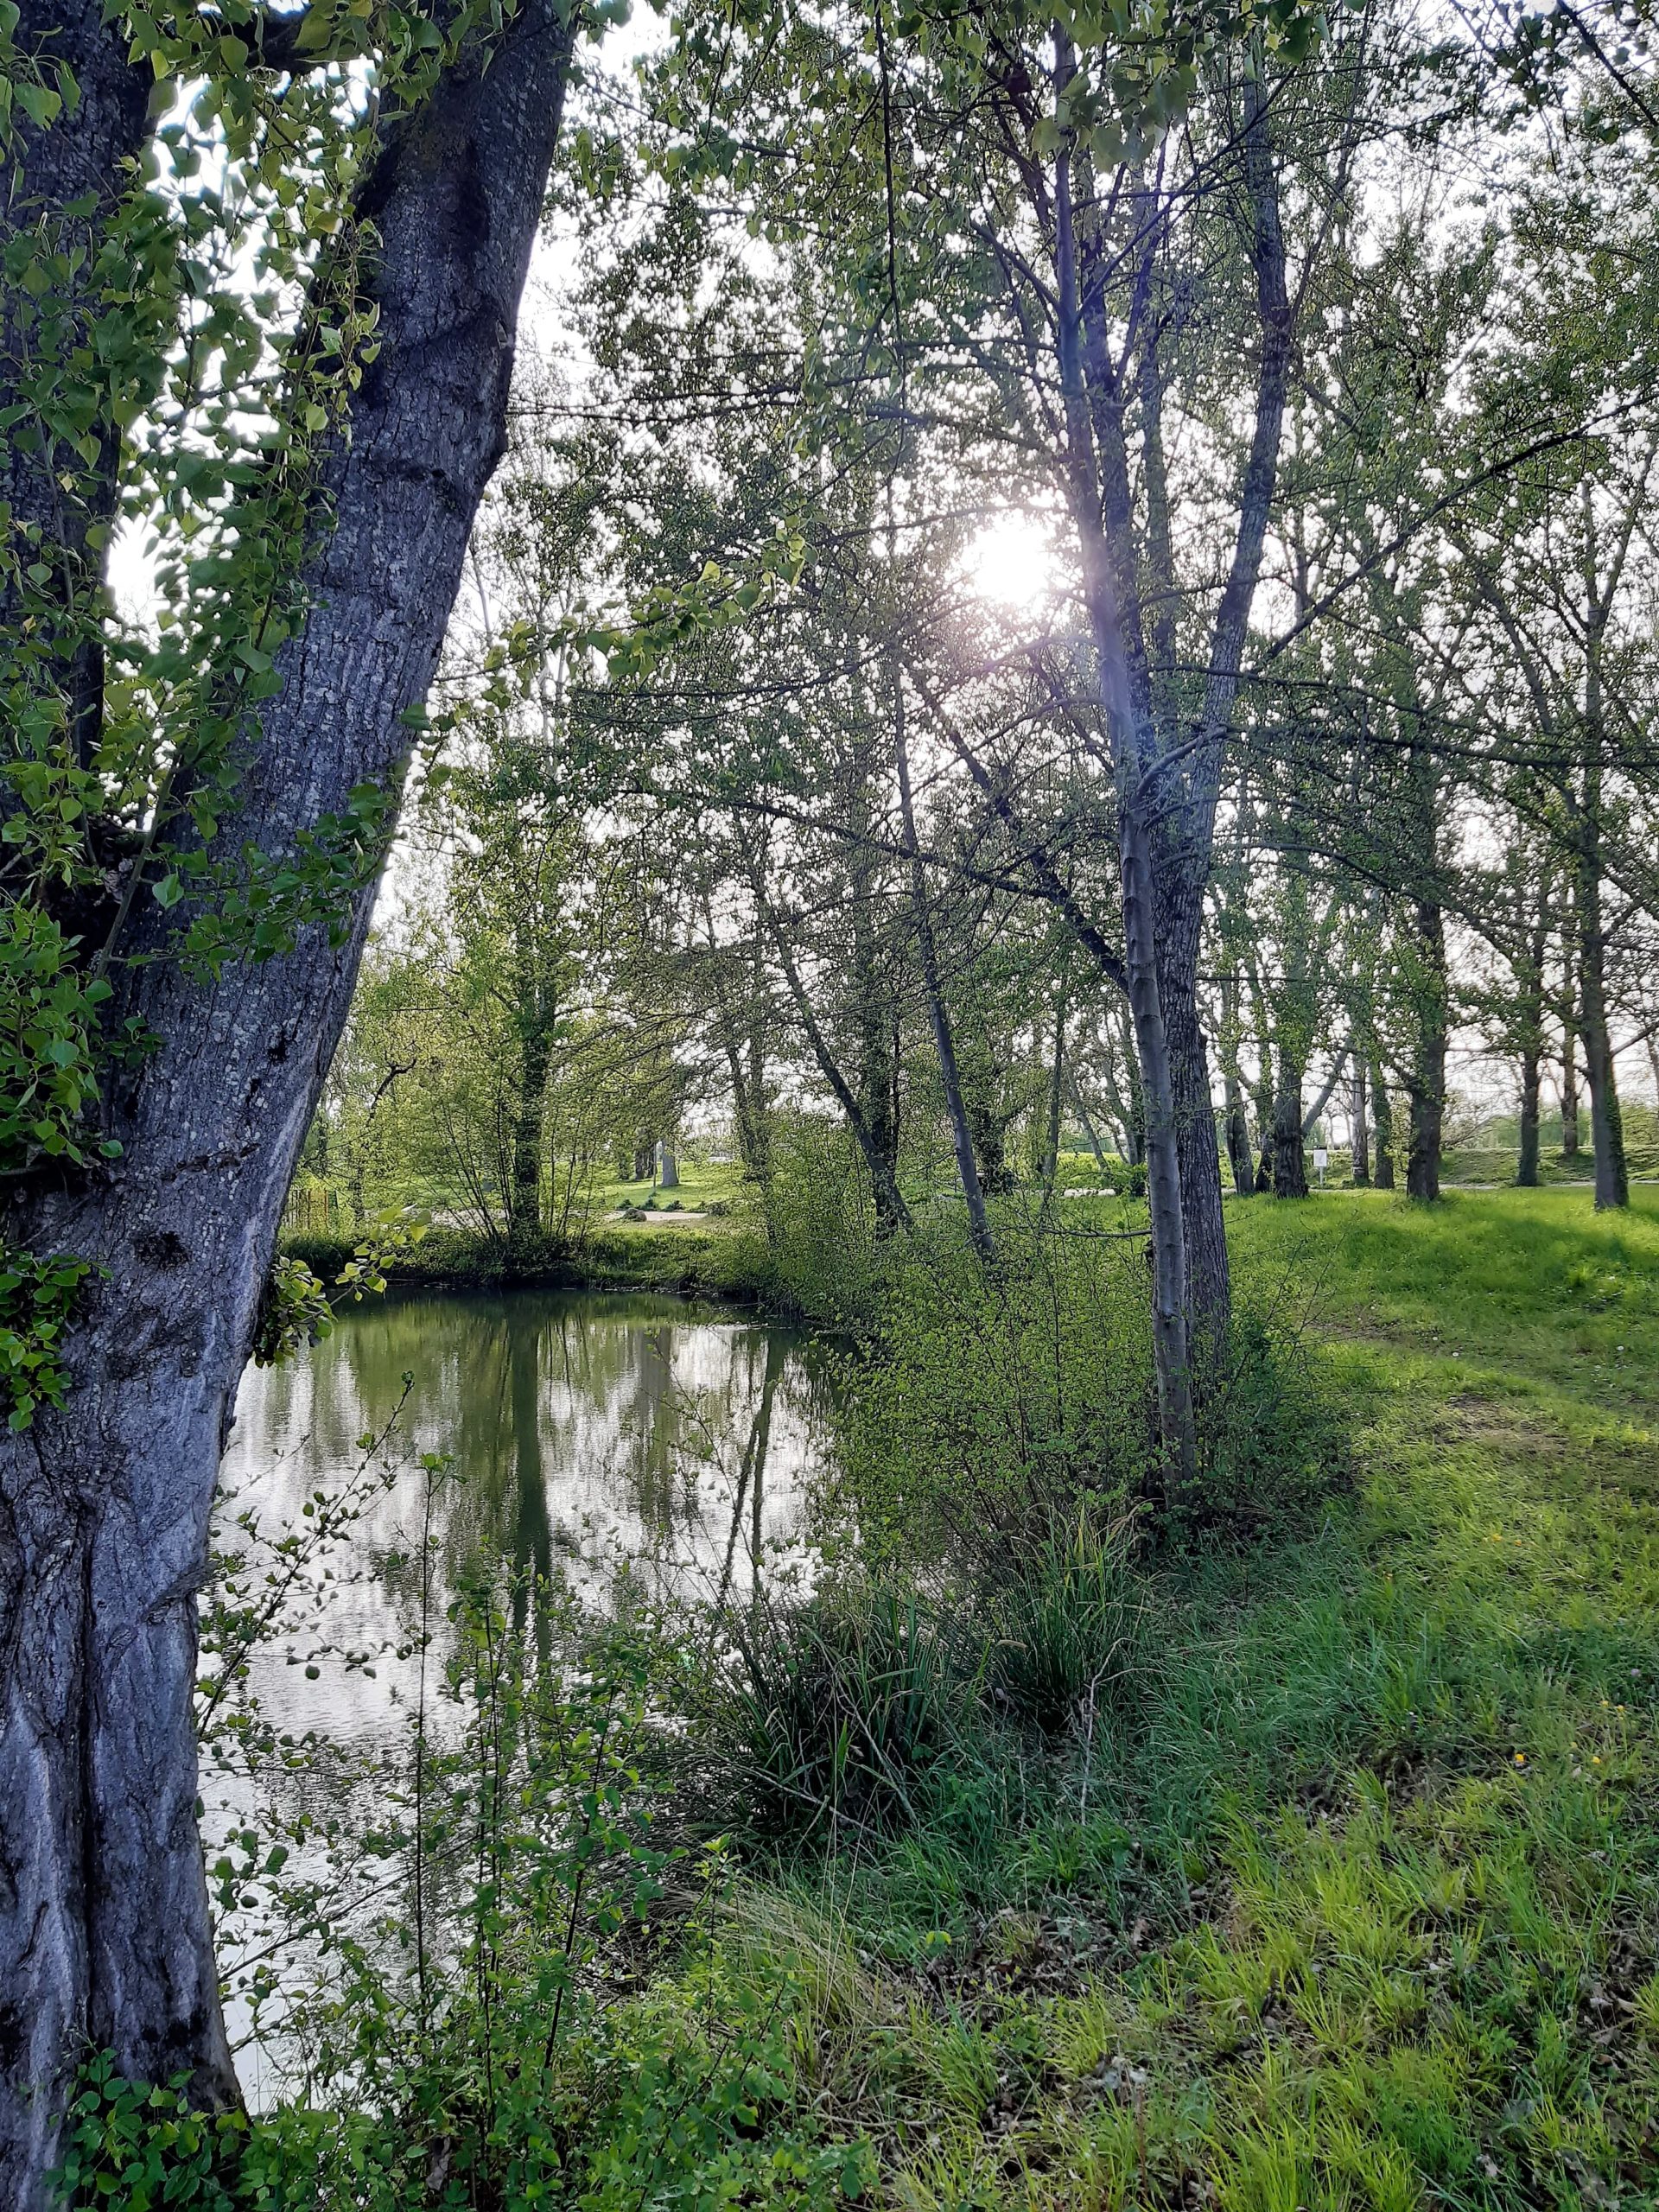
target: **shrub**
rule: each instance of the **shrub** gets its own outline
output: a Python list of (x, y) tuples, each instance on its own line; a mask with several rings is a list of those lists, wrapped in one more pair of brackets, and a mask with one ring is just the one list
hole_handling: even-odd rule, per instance
[(889, 1257), (874, 1240), (874, 1216), (865, 1170), (855, 1141), (842, 1125), (818, 1116), (801, 1114), (780, 1117), (773, 1135), (772, 1168), (760, 1197), (769, 1255), (768, 1298), (779, 1309), (820, 1327), (840, 1331), (868, 1326), (880, 1306)]
[(1041, 1224), (999, 1220), (997, 1262), (983, 1268), (963, 1236), (940, 1232), (916, 1243), (892, 1268), (876, 1328), (843, 1371), (839, 1417), (844, 1477), (842, 1501), (868, 1556), (880, 1564), (938, 1554), (976, 1581), (1002, 1580), (1020, 1555), (1056, 1520), (1110, 1519), (1143, 1486), (1154, 1460), (1153, 1396), (1146, 1274), (1141, 1243), (1050, 1233)]
[(1201, 1516), (1209, 1524), (1238, 1534), (1258, 1534), (1273, 1526), (1293, 1529), (1320, 1510), (1333, 1491), (1348, 1487), (1353, 1474), (1350, 1431), (1324, 1370), (1320, 1350), (1312, 1340), (1242, 1303), (1236, 1306), (1220, 1385), (1207, 1408)]
[[(707, 2206), (829, 2208), (861, 2184), (868, 2159), (858, 2141), (830, 2145), (796, 2080), (798, 1992), (787, 1973), (761, 1986), (727, 1972), (720, 1942), (728, 1870), (718, 1849), (695, 1854), (660, 1832), (665, 1785), (647, 1772), (653, 1673), (667, 1658), (633, 1623), (596, 1626), (561, 1588), (508, 1584), (468, 1589), (451, 1609), (441, 1656), (431, 1624), (441, 1722), (416, 1721), (408, 1777), (391, 1761), (380, 1775), (361, 1847), (382, 1871), (355, 1909), (330, 1872), (283, 1871), (282, 1852), (240, 1872), (268, 1894), (276, 1920), (323, 1938), (312, 1964), (283, 1982), (251, 1984), (255, 2031), (282, 2055), (296, 2097), (259, 2113), (194, 2113), (182, 2081), (155, 2086), (123, 2080), (107, 2053), (92, 2056), (65, 2119), (55, 2190), (67, 2212), (118, 2203), (130, 2212), (425, 2212), (429, 2206), (492, 2206), (502, 2212), (702, 2212)], [(521, 1594), (547, 1634), (513, 1625)]]

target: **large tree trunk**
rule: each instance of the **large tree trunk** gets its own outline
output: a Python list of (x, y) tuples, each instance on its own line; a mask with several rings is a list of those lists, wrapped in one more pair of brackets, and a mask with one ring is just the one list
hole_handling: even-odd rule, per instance
[(1377, 1190), (1392, 1192), (1395, 1187), (1393, 1106), (1381, 1061), (1372, 1061), (1370, 1075), (1375, 1156), (1375, 1185)]
[[(180, 919), (140, 900), (130, 948), (154, 958), (119, 968), (118, 1014), (138, 1016), (156, 1046), (113, 1084), (109, 1117), (123, 1155), (107, 1179), (83, 1178), (14, 1200), (6, 1234), (34, 1251), (77, 1253), (99, 1267), (64, 1346), (73, 1385), (67, 1406), (0, 1445), (0, 2200), (29, 2212), (39, 2203), (70, 2069), (86, 2046), (111, 2049), (123, 2073), (155, 2081), (184, 2072), (197, 2100), (219, 2105), (238, 2094), (220, 2018), (195, 1806), (195, 1611), (219, 1459), (288, 1184), (351, 995), (372, 893), (352, 898), (341, 943), (308, 925), (293, 953), (191, 981), (171, 955)], [(496, 42), (486, 72), (475, 48), (448, 70), (422, 109), (391, 129), (363, 191), (382, 244), (370, 284), (379, 306), (378, 352), (353, 408), (353, 435), (322, 462), (321, 494), (336, 518), (311, 556), (305, 629), (276, 658), (283, 686), (248, 747), (222, 847), (281, 854), (365, 782), (397, 783), (409, 739), (402, 716), (426, 696), (478, 501), (501, 450), (515, 319), (557, 129), (569, 35), (553, 8), (533, 0)]]
[(1293, 1048), (1282, 1043), (1278, 1056), (1278, 1077), (1274, 1096), (1273, 1125), (1273, 1193), (1279, 1198), (1301, 1198), (1308, 1196), (1304, 1146), (1302, 1103), (1304, 1069)]
[(1251, 1195), (1254, 1189), (1255, 1166), (1241, 1084), (1236, 1071), (1230, 1068), (1225, 1072), (1225, 1133), (1230, 1167), (1236, 1195)]
[[(75, 760), (87, 766), (98, 737), (104, 673), (97, 610), (105, 566), (100, 541), (118, 504), (118, 365), (107, 370), (91, 326), (102, 307), (96, 246), (100, 230), (130, 183), (130, 164), (145, 139), (151, 81), (148, 72), (129, 65), (126, 41), (106, 28), (102, 0), (26, 0), (12, 35), (18, 51), (69, 67), (79, 88), (73, 120), (42, 130), (29, 121), (20, 100), (10, 105), (4, 161), (0, 162), (0, 253), (28, 251), (33, 237), (57, 252), (49, 302), (15, 281), (0, 282), (0, 405), (22, 407), (23, 423), (47, 434), (26, 441), (14, 423), (0, 440), (0, 496), (7, 509), (8, 557), (0, 562), (0, 640), (17, 640), (25, 623), (38, 660), (29, 672), (36, 684), (43, 664), (60, 699)], [(91, 458), (46, 428), (90, 401)], [(19, 794), (9, 778), (0, 777), (0, 819), (16, 804)], [(39, 534), (27, 560), (11, 556), (26, 531)], [(51, 571), (44, 584), (29, 573), (37, 563)], [(53, 392), (60, 373), (73, 391)]]
[(1538, 1187), (1540, 1179), (1541, 1060), (1537, 1051), (1530, 1049), (1522, 1053), (1521, 1067), (1516, 1185), (1522, 1187)]

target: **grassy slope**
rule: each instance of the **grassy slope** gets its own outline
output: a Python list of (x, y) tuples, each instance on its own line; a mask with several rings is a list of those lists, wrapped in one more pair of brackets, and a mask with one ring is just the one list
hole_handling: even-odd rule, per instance
[(800, 2069), (833, 2126), (872, 2135), (882, 2152), (884, 2193), (904, 2206), (1215, 2204), (1239, 2212), (1338, 2207), (1649, 2207), (1659, 2201), (1659, 1858), (1655, 1722), (1659, 1706), (1659, 1198), (1647, 1192), (1624, 1222), (1598, 1221), (1580, 1193), (1459, 1195), (1432, 1213), (1363, 1195), (1232, 1211), (1239, 1276), (1260, 1294), (1300, 1297), (1312, 1282), (1336, 1381), (1355, 1409), (1359, 1485), (1319, 1535), (1287, 1550), (1211, 1562), (1170, 1591), (1136, 1711), (1022, 1811), (965, 1768), (958, 1804), (919, 1838), (753, 1896), (732, 1940), (765, 1978), (791, 1961), (801, 1980)]

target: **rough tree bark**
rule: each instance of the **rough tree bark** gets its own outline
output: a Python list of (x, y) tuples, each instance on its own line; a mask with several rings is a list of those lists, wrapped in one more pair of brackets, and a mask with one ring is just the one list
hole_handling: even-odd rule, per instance
[[(179, 919), (141, 900), (133, 948), (156, 958), (124, 969), (118, 1011), (140, 1016), (156, 1046), (114, 1084), (108, 1115), (124, 1153), (112, 1174), (30, 1188), (12, 1200), (5, 1233), (32, 1250), (79, 1253), (101, 1268), (66, 1340), (73, 1389), (67, 1408), (0, 1441), (0, 2201), (27, 2212), (38, 2204), (69, 2070), (86, 2045), (110, 2048), (124, 2074), (159, 2081), (181, 2071), (206, 2105), (238, 2095), (220, 2016), (195, 1807), (195, 1617), (219, 1459), (290, 1175), (350, 999), (372, 893), (354, 897), (343, 943), (308, 927), (293, 953), (197, 983), (168, 957)], [(381, 245), (366, 280), (379, 307), (379, 350), (353, 407), (353, 434), (322, 461), (321, 493), (335, 518), (307, 562), (308, 620), (276, 661), (283, 685), (249, 741), (225, 849), (281, 852), (364, 782), (397, 783), (409, 740), (402, 716), (426, 696), (478, 501), (500, 454), (518, 303), (558, 128), (569, 39), (553, 7), (528, 0), (484, 60), (476, 48), (452, 65), (421, 107), (387, 130), (362, 192)], [(44, 12), (90, 45), (93, 125), (112, 143), (132, 123), (118, 45), (92, 6)]]
[[(130, 181), (128, 167), (146, 138), (151, 79), (128, 61), (124, 41), (108, 34), (102, 0), (28, 0), (13, 37), (22, 54), (39, 52), (71, 68), (80, 91), (73, 118), (42, 130), (31, 124), (19, 104), (10, 116), (17, 137), (0, 168), (0, 257), (42, 222), (65, 249), (92, 247)], [(0, 490), (13, 534), (39, 525), (45, 555), (54, 572), (46, 593), (64, 609), (62, 633), (33, 640), (64, 690), (76, 756), (85, 765), (96, 741), (103, 691), (103, 653), (85, 616), (102, 582), (104, 560), (88, 534), (108, 527), (117, 508), (118, 440), (110, 390), (92, 387), (84, 395), (94, 403), (91, 430), (100, 454), (73, 499), (64, 498), (47, 442), (25, 439), (16, 424), (0, 442)], [(32, 416), (31, 368), (47, 381), (83, 348), (78, 382), (99, 377), (98, 353), (89, 346), (83, 318), (95, 312), (96, 253), (90, 250), (55, 279), (62, 308), (60, 344), (54, 348), (40, 328), (35, 302), (22, 285), (0, 282), (0, 404), (21, 404)], [(23, 565), (0, 562), (0, 636), (15, 637), (23, 604)], [(9, 779), (0, 779), (0, 816), (16, 795)]]
[(1370, 1077), (1375, 1156), (1375, 1186), (1380, 1191), (1392, 1191), (1395, 1188), (1393, 1108), (1383, 1069), (1379, 1060), (1371, 1061)]
[(1406, 1077), (1408, 1108), (1408, 1197), (1429, 1203), (1439, 1199), (1445, 1103), (1448, 998), (1443, 911), (1435, 898), (1419, 899), (1414, 908), (1414, 934), (1420, 969), (1415, 1049)]
[(1297, 1052), (1287, 1043), (1281, 1043), (1272, 1126), (1273, 1193), (1278, 1198), (1300, 1198), (1308, 1196), (1303, 1138), (1302, 1086), (1305, 1071)]
[(1241, 1082), (1236, 1070), (1230, 1067), (1224, 1074), (1225, 1116), (1224, 1128), (1230, 1167), (1236, 1195), (1242, 1196), (1253, 1194), (1255, 1170)]
[(1236, 1195), (1243, 1196), (1253, 1193), (1255, 1169), (1239, 1065), (1240, 1020), (1238, 976), (1235, 974), (1224, 978), (1222, 988), (1221, 1053), (1224, 1077), (1224, 1134)]
[(1576, 1166), (1580, 1149), (1580, 1135), (1579, 1106), (1580, 1090), (1576, 1052), (1577, 1039), (1575, 1025), (1570, 1020), (1564, 1027), (1561, 1057), (1560, 1106), (1562, 1130), (1561, 1150), (1564, 1163)]
[(1587, 654), (1585, 760), (1575, 822), (1575, 900), (1579, 961), (1579, 1014), (1590, 1101), (1595, 1205), (1598, 1210), (1624, 1208), (1629, 1205), (1629, 1184), (1622, 1116), (1606, 1004), (1606, 931), (1604, 918), (1602, 833), (1603, 797), (1600, 633), (1593, 629)]

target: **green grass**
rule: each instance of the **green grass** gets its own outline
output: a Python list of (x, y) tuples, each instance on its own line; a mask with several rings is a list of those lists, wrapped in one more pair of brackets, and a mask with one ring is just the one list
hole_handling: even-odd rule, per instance
[(1579, 1192), (1459, 1194), (1430, 1211), (1372, 1196), (1229, 1207), (1239, 1281), (1255, 1296), (1306, 1306), (1354, 1426), (1359, 1484), (1301, 1544), (1206, 1558), (1155, 1586), (1138, 1697), (1114, 1696), (1112, 1720), (1056, 1758), (1009, 1751), (995, 1789), (977, 1763), (939, 1777), (925, 1823), (811, 1864), (797, 1858), (744, 1893), (726, 1939), (730, 1955), (757, 1979), (788, 1969), (810, 1998), (793, 2025), (804, 2095), (880, 2152), (883, 2200), (906, 2208), (1217, 2205), (1224, 2212), (1645, 2208), (1659, 2202), (1659, 1562), (1655, 1406), (1659, 1349), (1659, 1204), (1649, 1192), (1623, 1220), (1597, 1217)]
[(591, 1202), (593, 1211), (600, 1215), (613, 1212), (620, 1206), (659, 1208), (678, 1203), (685, 1211), (698, 1210), (711, 1205), (728, 1205), (740, 1190), (741, 1170), (732, 1163), (702, 1163), (684, 1158), (677, 1162), (679, 1182), (676, 1188), (665, 1189), (653, 1179), (608, 1181), (594, 1186)]

